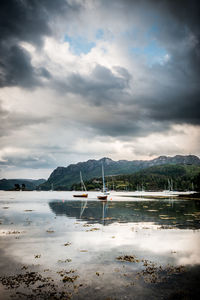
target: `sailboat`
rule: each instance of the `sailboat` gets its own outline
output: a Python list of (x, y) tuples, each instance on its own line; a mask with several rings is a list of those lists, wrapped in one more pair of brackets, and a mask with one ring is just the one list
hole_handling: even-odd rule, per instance
[(102, 166), (102, 173), (103, 187), (103, 195), (100, 195), (96, 197), (100, 200), (107, 200), (107, 195), (109, 194), (106, 189), (105, 185), (104, 172), (103, 163)]
[(74, 194), (73, 197), (82, 197), (87, 198), (88, 196), (88, 194), (86, 192), (86, 188), (82, 178), (82, 174), (80, 170), (80, 178), (82, 193), (80, 194)]

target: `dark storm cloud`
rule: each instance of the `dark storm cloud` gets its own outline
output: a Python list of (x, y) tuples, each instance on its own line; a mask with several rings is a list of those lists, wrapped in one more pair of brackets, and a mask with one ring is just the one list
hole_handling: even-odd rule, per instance
[(200, 4), (198, 0), (180, 0), (172, 1), (168, 0), (168, 1), (165, 0), (161, 2), (163, 6), (169, 9), (170, 13), (182, 23), (186, 25), (194, 31), (199, 34), (200, 34), (199, 30), (200, 26), (199, 18), (200, 12)]
[(150, 99), (149, 104), (144, 104), (146, 112), (146, 118), (152, 119), (158, 122), (165, 122), (177, 124), (183, 124), (200, 125), (200, 112), (199, 108), (200, 102), (199, 96), (200, 94), (200, 90), (193, 93), (190, 91), (180, 92), (179, 94), (173, 93), (169, 91), (167, 95), (160, 94), (160, 99)]
[(149, 117), (148, 113), (147, 115), (148, 110), (142, 108), (137, 105), (133, 106), (122, 106), (114, 105), (107, 111), (110, 113), (107, 113), (100, 118), (91, 120), (88, 120), (88, 124), (94, 131), (103, 136), (107, 135), (113, 137), (120, 138), (120, 140), (126, 140), (135, 137), (143, 137), (147, 136), (153, 132), (160, 133), (166, 132), (170, 129), (171, 121), (163, 118), (159, 119), (153, 117), (154, 110)]
[[(174, 69), (182, 70), (188, 77), (189, 80), (199, 81), (200, 71), (200, 23), (199, 19), (200, 11), (200, 2), (195, 0), (188, 1), (186, 0), (178, 0), (176, 1), (163, 1), (161, 7), (161, 12), (164, 17), (160, 22), (160, 31), (158, 31), (156, 35), (160, 43), (164, 45), (166, 49), (170, 51), (173, 59)], [(169, 25), (170, 21), (174, 23)]]
[(49, 78), (50, 74), (47, 70), (40, 72), (32, 66), (30, 56), (26, 50), (19, 46), (19, 42), (28, 42), (39, 48), (42, 46), (44, 36), (49, 36), (53, 34), (49, 24), (52, 18), (56, 16), (63, 15), (69, 11), (71, 13), (79, 9), (79, 5), (75, 4), (71, 5), (66, 0), (13, 0), (1, 0), (0, 3), (0, 87), (5, 86), (22, 86), (27, 88), (40, 84), (37, 75)]
[(50, 35), (50, 30), (47, 21), (48, 16), (44, 4), (43, 6), (43, 1), (30, 1), (12, 0), (6, 1), (8, 0), (2, 0), (1, 3), (0, 17), (1, 31), (1, 41), (18, 40), (23, 40), (35, 43), (39, 45), (42, 41), (43, 35)]
[(61, 81), (57, 81), (55, 84), (55, 88), (63, 93), (69, 92), (67, 93), (79, 94), (84, 97), (86, 101), (90, 101), (94, 105), (98, 106), (103, 105), (114, 102), (118, 102), (120, 97), (125, 101), (126, 95), (126, 91), (129, 87), (129, 83), (131, 76), (128, 71), (124, 68), (120, 67), (115, 67), (115, 74), (109, 69), (101, 65), (97, 65), (88, 76), (84, 76), (78, 73), (71, 74), (68, 77)]
[(39, 85), (39, 82), (35, 75), (36, 75), (36, 73), (32, 65), (31, 64), (31, 60), (30, 56), (27, 51), (16, 45), (13, 45), (9, 47), (8, 46), (4, 46), (0, 47), (0, 87), (9, 86), (14, 86), (31, 87), (38, 83)]
[(50, 73), (46, 68), (42, 67), (43, 68), (39, 68), (38, 71), (39, 75), (44, 77), (45, 78), (50, 79), (52, 77)]

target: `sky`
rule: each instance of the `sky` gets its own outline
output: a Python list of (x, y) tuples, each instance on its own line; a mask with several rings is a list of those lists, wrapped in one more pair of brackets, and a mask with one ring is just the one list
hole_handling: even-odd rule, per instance
[(0, 178), (47, 178), (55, 167), (92, 159), (99, 159), (103, 157), (109, 157), (114, 160), (151, 159), (161, 155), (192, 154), (200, 156), (200, 23), (200, 3), (196, 0), (136, 0), (20, 0), (1, 0), (0, 5)]

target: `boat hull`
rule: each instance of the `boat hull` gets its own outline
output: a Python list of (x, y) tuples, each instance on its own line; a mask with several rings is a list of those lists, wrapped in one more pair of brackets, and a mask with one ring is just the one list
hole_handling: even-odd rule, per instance
[(96, 197), (100, 200), (107, 200), (107, 195), (103, 195), (105, 196), (98, 196)]
[(88, 194), (76, 194), (78, 195), (73, 195), (73, 197), (78, 197), (87, 198), (88, 196)]

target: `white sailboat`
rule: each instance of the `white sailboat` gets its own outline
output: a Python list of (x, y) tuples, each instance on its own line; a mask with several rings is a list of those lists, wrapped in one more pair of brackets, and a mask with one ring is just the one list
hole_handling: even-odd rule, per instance
[(81, 187), (82, 193), (80, 194), (74, 194), (73, 197), (82, 197), (87, 198), (88, 196), (88, 194), (84, 183), (82, 178), (82, 174), (80, 170), (80, 177)]
[(103, 194), (96, 197), (100, 200), (107, 200), (107, 195), (110, 193), (108, 193), (105, 185), (104, 172), (103, 163), (102, 166), (102, 174), (103, 188)]

